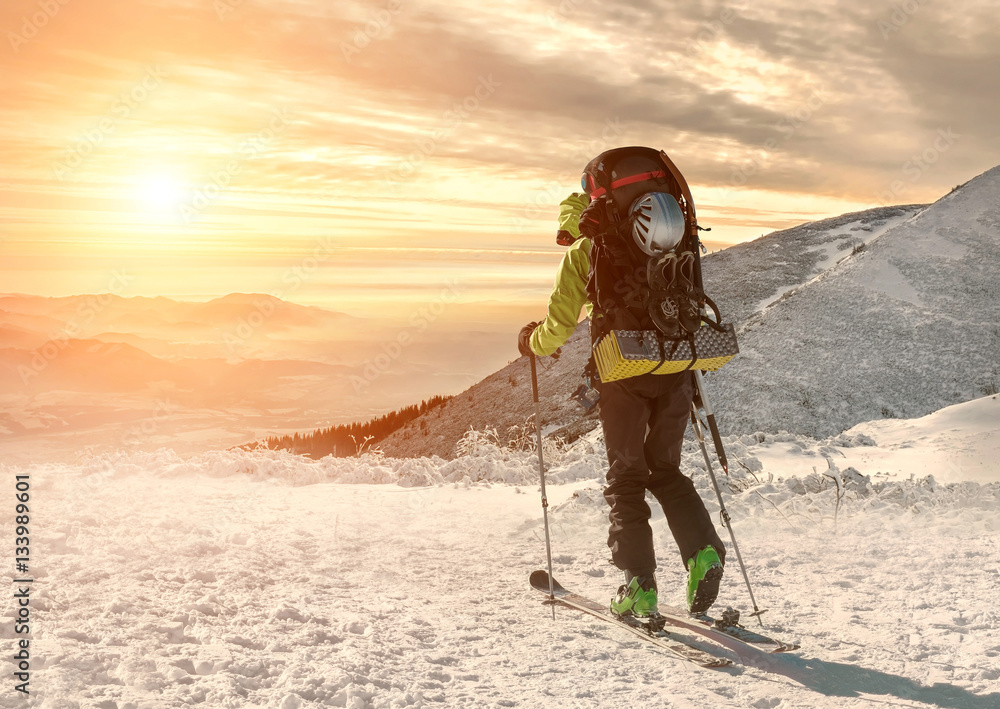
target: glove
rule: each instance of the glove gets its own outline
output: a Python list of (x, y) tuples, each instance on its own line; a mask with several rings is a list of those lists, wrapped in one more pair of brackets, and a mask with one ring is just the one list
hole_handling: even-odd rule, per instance
[(559, 246), (568, 246), (574, 243), (576, 239), (569, 230), (557, 230), (556, 241)]
[(530, 348), (530, 339), (533, 332), (539, 324), (538, 322), (530, 322), (521, 329), (518, 338), (518, 349), (521, 355), (528, 356), (532, 356), (533, 352)]
[(572, 193), (560, 203), (560, 207), (556, 240), (559, 245), (564, 246), (570, 245), (580, 237), (579, 226), (580, 213), (584, 210), (589, 203), (589, 196), (582, 193)]
[(608, 231), (611, 225), (607, 215), (607, 195), (602, 195), (595, 200), (580, 214), (579, 223), (579, 230), (581, 235), (592, 240), (598, 235)]

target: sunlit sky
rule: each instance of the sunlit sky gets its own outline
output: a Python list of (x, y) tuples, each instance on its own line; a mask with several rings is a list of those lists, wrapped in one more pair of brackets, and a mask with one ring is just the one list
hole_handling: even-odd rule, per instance
[(0, 7), (0, 184), (0, 291), (61, 295), (106, 291), (121, 271), (130, 276), (125, 294), (207, 298), (231, 292), (261, 292), (356, 312), (382, 312), (458, 281), (465, 300), (543, 299), (561, 250), (553, 240), (558, 200), (577, 187), (582, 166), (605, 148), (637, 143), (665, 149), (687, 176), (712, 241), (733, 243), (805, 221), (879, 205), (931, 201), (1000, 161), (1000, 133), (994, 128), (1000, 102), (1000, 15), (991, 1), (895, 4), (865, 0), (726, 2), (544, 0), (473, 3), (462, 0), (292, 1), (188, 0), (6, 0)]

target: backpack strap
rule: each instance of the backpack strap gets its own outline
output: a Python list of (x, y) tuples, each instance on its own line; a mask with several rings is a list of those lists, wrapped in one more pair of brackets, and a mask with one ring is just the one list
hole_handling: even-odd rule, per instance
[(690, 333), (687, 338), (691, 352), (691, 360), (686, 367), (681, 371), (688, 371), (694, 365), (698, 358), (695, 337), (695, 333)]
[(713, 329), (719, 332), (726, 332), (726, 329), (720, 324), (721, 316), (719, 309), (713, 300), (702, 291), (701, 296), (707, 306), (709, 305), (715, 316), (714, 320), (702, 315), (702, 321)]
[(658, 345), (660, 361), (649, 373), (655, 373), (665, 362), (667, 358), (666, 355), (663, 334), (657, 330), (656, 334)]
[(598, 187), (591, 195), (593, 200), (605, 194), (609, 194), (611, 190), (614, 190), (628, 185), (647, 180), (661, 179), (667, 177), (667, 172), (660, 170), (658, 171), (651, 171), (637, 174), (621, 178), (610, 183), (610, 190), (602, 183), (598, 181)]

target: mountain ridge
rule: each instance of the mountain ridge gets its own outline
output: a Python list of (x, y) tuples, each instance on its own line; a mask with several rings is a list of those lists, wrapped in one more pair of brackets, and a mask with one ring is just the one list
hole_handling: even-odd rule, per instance
[(714, 402), (720, 413), (720, 428), (725, 432), (790, 431), (816, 437), (830, 436), (861, 422), (883, 418), (914, 418), (991, 392), (998, 378), (1000, 342), (1000, 292), (994, 266), (1000, 259), (1000, 170), (999, 166), (980, 175), (874, 241), (861, 252), (745, 323), (741, 333), (741, 356), (710, 377)]
[[(919, 228), (921, 215), (936, 205), (946, 207), (965, 190), (975, 189), (980, 175), (932, 205), (906, 205), (873, 208), (800, 225), (708, 255), (702, 260), (707, 292), (718, 302), (724, 320), (752, 330), (763, 313), (781, 313), (786, 305), (873, 249), (900, 228)], [(454, 445), (469, 428), (493, 427), (499, 430), (525, 425), (532, 413), (527, 358), (518, 359), (458, 395), (424, 421), (418, 418), (383, 441), (380, 448), (392, 456), (453, 455)], [(871, 417), (871, 407), (858, 407), (827, 426), (809, 425), (800, 431), (795, 427), (802, 423), (799, 415), (765, 416), (751, 414), (774, 391), (732, 386), (734, 363), (757, 358), (753, 337), (745, 348), (741, 337), (741, 356), (707, 379), (726, 432), (742, 432), (791, 430), (812, 435), (833, 435), (863, 421), (890, 415), (922, 415), (943, 406), (972, 398), (972, 388), (935, 401), (933, 408), (922, 406), (883, 412), (881, 402)], [(559, 362), (551, 363), (543, 357), (539, 371), (543, 426), (550, 433), (570, 425), (585, 428), (597, 425), (594, 416), (579, 422), (582, 411), (570, 395), (582, 381), (579, 375), (590, 352), (585, 320), (564, 348)], [(751, 383), (769, 375), (751, 368), (740, 371), (739, 377)], [(500, 404), (496, 406), (476, 406), (479, 399)], [(513, 392), (505, 392), (496, 384), (505, 382)], [(780, 252), (779, 259), (767, 252)], [(804, 396), (802, 406), (811, 405)]]

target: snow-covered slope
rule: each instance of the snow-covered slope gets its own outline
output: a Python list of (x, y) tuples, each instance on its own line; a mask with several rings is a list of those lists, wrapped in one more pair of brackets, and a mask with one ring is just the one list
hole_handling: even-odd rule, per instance
[[(3, 479), (30, 474), (32, 500), (31, 700), (14, 695), (12, 652), (0, 657), (0, 706), (52, 709), (163, 709), (195, 705), (225, 709), (277, 709), (441, 707), (803, 707), (837, 709), (878, 705), (991, 709), (1000, 706), (1000, 545), (1000, 483), (942, 483), (928, 478), (877, 475), (903, 453), (892, 442), (873, 466), (846, 467), (840, 452), (882, 450), (861, 432), (826, 441), (758, 434), (726, 438), (734, 470), (723, 491), (770, 633), (802, 643), (802, 651), (776, 659), (772, 674), (739, 665), (727, 670), (700, 670), (652, 650), (641, 641), (594, 620), (542, 606), (526, 578), (545, 561), (534, 452), (504, 450), (482, 434), (462, 440), (464, 454), (451, 461), (365, 458), (309, 460), (274, 451), (225, 451), (184, 459), (168, 452), (107, 456), (70, 465), (0, 466)], [(605, 461), (598, 430), (566, 447), (548, 446), (554, 573), (563, 583), (600, 601), (609, 598), (619, 582), (605, 545), (608, 510), (600, 494)], [(943, 412), (935, 422), (894, 422), (915, 436), (926, 455), (945, 455), (952, 445), (946, 426), (982, 424), (1000, 402), (994, 396)], [(684, 577), (661, 513), (653, 512), (661, 595), (672, 604), (682, 602)], [(699, 453), (689, 442), (682, 463), (718, 518)], [(725, 578), (719, 604), (748, 608), (746, 591), (734, 566)], [(1, 605), (0, 642), (12, 648), (14, 600), (8, 593)], [(987, 458), (982, 437), (966, 441), (972, 457)], [(0, 515), (0, 537), (14, 538), (13, 518)], [(989, 472), (1000, 480), (995, 456)]]
[[(838, 464), (868, 471), (877, 476), (897, 478), (933, 476), (939, 481), (951, 483), (963, 481), (1000, 482), (1000, 396), (992, 395), (948, 407), (918, 419), (886, 419), (862, 423), (833, 438), (823, 452), (834, 457)], [(804, 467), (815, 463), (816, 451), (801, 442), (804, 437), (787, 434), (767, 436), (760, 434), (766, 442), (751, 445), (750, 450), (771, 471), (778, 475), (799, 475)]]
[(1000, 377), (1000, 281), (997, 276), (1000, 248), (1000, 167), (986, 172), (872, 242), (866, 248), (742, 323), (740, 330), (741, 355), (709, 379), (723, 431), (784, 430), (819, 436), (832, 435), (861, 422), (882, 418), (921, 416), (951, 404), (996, 392)]
[(706, 292), (716, 301), (726, 322), (741, 323), (783, 296), (792, 292), (889, 231), (922, 211), (928, 205), (905, 205), (873, 209), (808, 223), (713, 253), (702, 261)]
[[(524, 436), (526, 426), (533, 426), (534, 407), (528, 358), (521, 357), (438, 407), (412, 421), (382, 441), (378, 446), (389, 455), (400, 457), (438, 456), (449, 458), (455, 456), (455, 445), (470, 428), (481, 431), (493, 428), (504, 441)], [(590, 351), (588, 323), (583, 322), (563, 348), (560, 359), (540, 358), (537, 365), (542, 421), (548, 428), (569, 424), (582, 414), (582, 408), (570, 397), (582, 382), (582, 371)]]
[[(809, 223), (708, 255), (704, 260), (705, 288), (718, 303), (726, 322), (741, 322), (779, 296), (806, 283), (865, 244), (920, 212), (926, 205), (907, 205), (874, 209)], [(522, 357), (451, 400), (448, 404), (414, 421), (382, 442), (382, 449), (392, 456), (453, 456), (455, 444), (470, 427), (477, 429), (496, 428), (503, 437), (511, 427), (522, 427), (533, 413), (528, 362)], [(566, 345), (558, 362), (542, 358), (539, 372), (543, 422), (549, 432), (575, 422), (583, 411), (570, 396), (582, 382), (581, 374), (589, 354), (588, 326), (585, 321)], [(574, 424), (574, 429), (594, 427), (595, 417)], [(539, 303), (539, 317), (544, 314), (544, 303)]]

